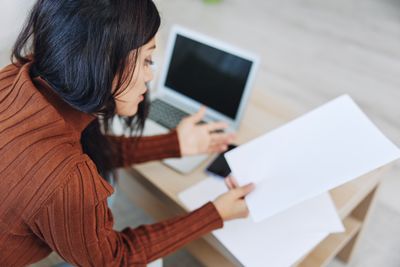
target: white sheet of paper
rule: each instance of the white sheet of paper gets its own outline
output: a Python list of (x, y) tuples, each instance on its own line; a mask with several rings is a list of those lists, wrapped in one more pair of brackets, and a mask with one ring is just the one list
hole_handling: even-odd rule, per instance
[[(339, 217), (328, 193), (326, 193), (313, 199), (307, 201), (291, 208), (271, 218), (259, 223), (255, 223), (249, 218), (225, 222), (224, 227), (213, 232), (214, 236), (245, 266), (266, 266), (266, 262), (270, 266), (289, 266), (293, 264), (307, 253), (327, 236), (330, 232), (342, 232), (344, 229)], [(222, 179), (210, 177), (179, 194), (179, 198), (186, 207), (190, 210), (194, 210), (209, 201), (214, 199), (219, 195), (227, 191), (227, 189)]]
[(285, 125), (266, 134), (225, 154), (233, 174), (240, 185), (252, 182), (256, 183), (256, 188), (246, 199), (252, 218), (256, 221), (260, 221), (285, 210), (290, 207), (345, 183), (393, 161), (400, 157), (400, 150), (384, 136), (360, 109), (349, 96), (343, 95)]

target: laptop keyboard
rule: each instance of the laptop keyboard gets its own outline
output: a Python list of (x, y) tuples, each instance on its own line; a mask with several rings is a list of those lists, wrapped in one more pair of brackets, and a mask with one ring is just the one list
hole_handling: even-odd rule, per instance
[(151, 102), (149, 116), (150, 119), (165, 127), (169, 129), (172, 129), (176, 127), (182, 119), (183, 118), (189, 115), (189, 114), (163, 101), (159, 99), (155, 99), (155, 100)]

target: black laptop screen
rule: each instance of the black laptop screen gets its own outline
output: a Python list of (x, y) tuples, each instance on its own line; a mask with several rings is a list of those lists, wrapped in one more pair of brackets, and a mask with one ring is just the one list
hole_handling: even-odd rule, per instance
[(235, 119), (237, 115), (241, 97), (242, 97), (252, 64), (252, 62), (248, 60), (193, 40), (177, 34), (176, 40), (167, 74), (165, 85), (169, 88), (195, 100), (203, 104), (216, 110), (230, 118)]

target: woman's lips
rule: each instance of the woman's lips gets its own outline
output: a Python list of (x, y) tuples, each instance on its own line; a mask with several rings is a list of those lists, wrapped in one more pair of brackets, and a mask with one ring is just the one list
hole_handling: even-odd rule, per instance
[(138, 96), (139, 100), (139, 102), (144, 100), (144, 95), (146, 94), (147, 90), (147, 89), (142, 92), (144, 93), (142, 93)]

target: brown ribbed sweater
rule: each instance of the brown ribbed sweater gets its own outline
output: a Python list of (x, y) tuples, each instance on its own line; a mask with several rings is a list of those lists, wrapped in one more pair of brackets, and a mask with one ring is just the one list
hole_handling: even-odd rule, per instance
[[(113, 230), (113, 216), (107, 205), (107, 198), (113, 193), (113, 189), (98, 173), (94, 164), (88, 156), (82, 152), (80, 137), (82, 130), (96, 117), (75, 110), (60, 99), (54, 91), (40, 78), (32, 79), (29, 74), (30, 63), (20, 67), (8, 66), (0, 71), (0, 267), (25, 266), (40, 260), (55, 251), (66, 261), (77, 266), (142, 266), (179, 248), (191, 241), (224, 225), (213, 203), (207, 204), (192, 213), (150, 225), (143, 225), (134, 229), (127, 228), (120, 232)], [(179, 146), (176, 131), (165, 135), (142, 138), (133, 150), (134, 139), (123, 137), (108, 137), (120, 152), (120, 157), (117, 161), (119, 167), (128, 166), (134, 163), (180, 155)]]

